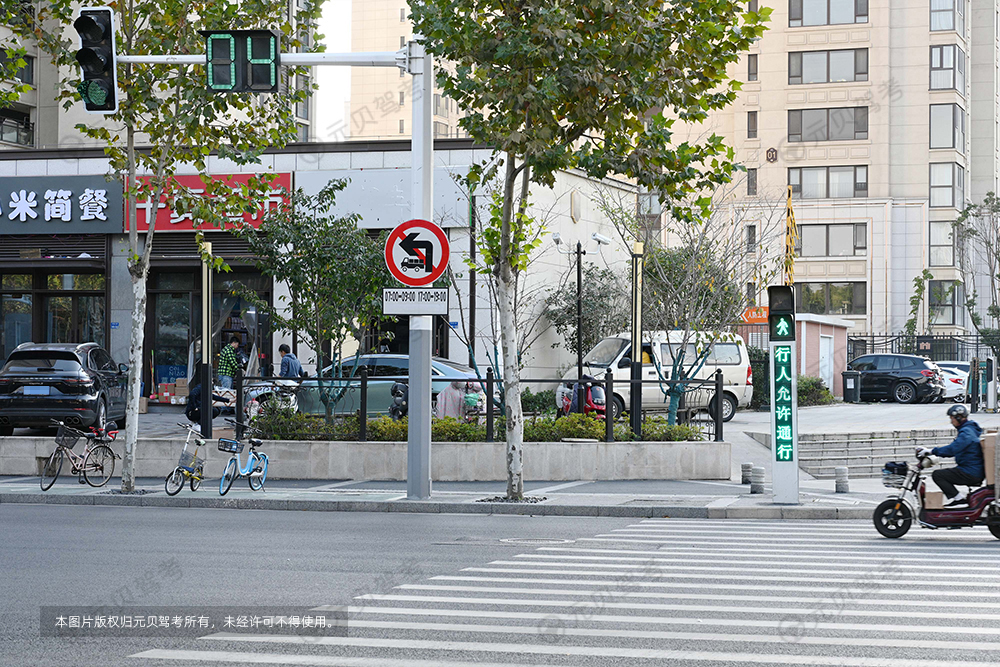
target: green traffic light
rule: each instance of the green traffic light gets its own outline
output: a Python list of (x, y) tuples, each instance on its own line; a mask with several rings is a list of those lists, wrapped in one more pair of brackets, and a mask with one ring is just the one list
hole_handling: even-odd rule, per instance
[(773, 314), (769, 316), (769, 335), (771, 340), (776, 341), (790, 341), (795, 340), (795, 325), (793, 316), (789, 314)]
[(106, 82), (98, 80), (83, 81), (78, 87), (78, 91), (85, 102), (98, 107), (102, 107), (106, 105), (110, 95), (110, 91)]

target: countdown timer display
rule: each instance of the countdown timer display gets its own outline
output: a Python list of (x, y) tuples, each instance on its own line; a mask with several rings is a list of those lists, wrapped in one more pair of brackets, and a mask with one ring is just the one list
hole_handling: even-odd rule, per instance
[(274, 30), (231, 30), (227, 31), (200, 31), (206, 39), (206, 64), (207, 86), (210, 90), (220, 92), (250, 92), (263, 93), (278, 92), (278, 69), (280, 65), (279, 36)]

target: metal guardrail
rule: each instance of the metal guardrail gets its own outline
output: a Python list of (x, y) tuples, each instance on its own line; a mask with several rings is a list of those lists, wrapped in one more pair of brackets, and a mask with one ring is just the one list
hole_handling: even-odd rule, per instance
[[(624, 383), (633, 386), (655, 385), (661, 388), (666, 387), (668, 392), (680, 384), (684, 387), (678, 412), (680, 423), (692, 425), (702, 430), (709, 439), (722, 442), (724, 433), (722, 403), (725, 386), (721, 370), (717, 370), (711, 379), (674, 380), (648, 379), (615, 381), (610, 369), (601, 380), (589, 380), (593, 385), (603, 387), (608, 397), (614, 396), (614, 387)], [(289, 382), (299, 386), (292, 391), (301, 392), (303, 382), (315, 382), (319, 390), (328, 390), (322, 383), (329, 383), (329, 390), (350, 389), (354, 382), (358, 384), (359, 407), (356, 412), (359, 416), (368, 414), (369, 382), (408, 382), (410, 376), (369, 376), (366, 369), (362, 367), (355, 376), (345, 378), (323, 377), (292, 378), (237, 375), (234, 379), (234, 389), (237, 399), (236, 404), (240, 411), (249, 402), (246, 397), (248, 388), (268, 383), (289, 388)], [(481, 379), (468, 381), (480, 384), (487, 397), (495, 397), (498, 391), (502, 389), (503, 381), (495, 376), (491, 367)], [(708, 410), (710, 419), (698, 418), (707, 411), (701, 407), (687, 408), (685, 397), (694, 392), (711, 392), (712, 398), (699, 404), (716, 405), (715, 411)], [(486, 409), (484, 414), (486, 430), (486, 442), (493, 442), (495, 438), (495, 416), (500, 406), (499, 399), (493, 398), (491, 409)], [(557, 385), (573, 382), (564, 379), (542, 378), (520, 378), (520, 384), (550, 384)], [(614, 420), (605, 419), (604, 442), (615, 442)], [(359, 441), (367, 441), (367, 419), (358, 419)], [(439, 378), (443, 381), (452, 381), (452, 378)]]

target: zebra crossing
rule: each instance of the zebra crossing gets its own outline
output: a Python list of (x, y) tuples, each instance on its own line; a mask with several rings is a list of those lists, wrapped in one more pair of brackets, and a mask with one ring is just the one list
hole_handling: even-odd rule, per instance
[(709, 667), (725, 665), (833, 665), (849, 667), (917, 667), (1000, 666), (1000, 542), (985, 531), (914, 531), (900, 541), (881, 538), (868, 523), (650, 519), (604, 533), (497, 559), (357, 597), (349, 609), (349, 636), (335, 637), (217, 633), (200, 638), (192, 648), (147, 650), (131, 656), (141, 663), (308, 665), (332, 667), (487, 667), (505, 665), (587, 666), (656, 664)]

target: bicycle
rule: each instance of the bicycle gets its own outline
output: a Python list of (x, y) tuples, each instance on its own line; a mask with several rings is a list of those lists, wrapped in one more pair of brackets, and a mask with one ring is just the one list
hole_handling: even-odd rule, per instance
[[(115, 422), (107, 423), (103, 429), (91, 428), (91, 433), (78, 431), (57, 420), (51, 422), (59, 426), (55, 440), (56, 448), (43, 465), (40, 478), (41, 491), (46, 491), (51, 488), (60, 474), (64, 459), (68, 456), (72, 464), (71, 473), (77, 475), (80, 484), (86, 483), (95, 488), (104, 486), (110, 479), (114, 471), (116, 455), (106, 443), (114, 441), (118, 433), (118, 428)], [(78, 455), (73, 450), (80, 438), (85, 438), (87, 442), (82, 454)], [(92, 447), (95, 442), (100, 443)]]
[[(205, 446), (205, 440), (201, 438), (200, 432), (191, 424), (177, 423), (188, 433), (177, 466), (165, 479), (165, 491), (168, 496), (173, 496), (180, 492), (184, 485), (186, 479), (189, 480), (190, 487), (192, 492), (197, 491), (204, 478), (203, 468), (205, 460), (197, 456), (200, 447)], [(195, 448), (193, 453), (187, 450), (193, 435), (195, 439)]]
[[(266, 454), (256, 451), (263, 441), (254, 437), (245, 439), (250, 445), (245, 468), (240, 462), (240, 454), (244, 450), (245, 443), (238, 439), (230, 439), (220, 438), (218, 442), (219, 451), (227, 452), (231, 454), (220, 482), (220, 495), (226, 495), (237, 477), (246, 477), (251, 490), (258, 491), (262, 489), (266, 480), (268, 464), (268, 458)], [(235, 427), (260, 433), (260, 430), (228, 418), (226, 421)]]

